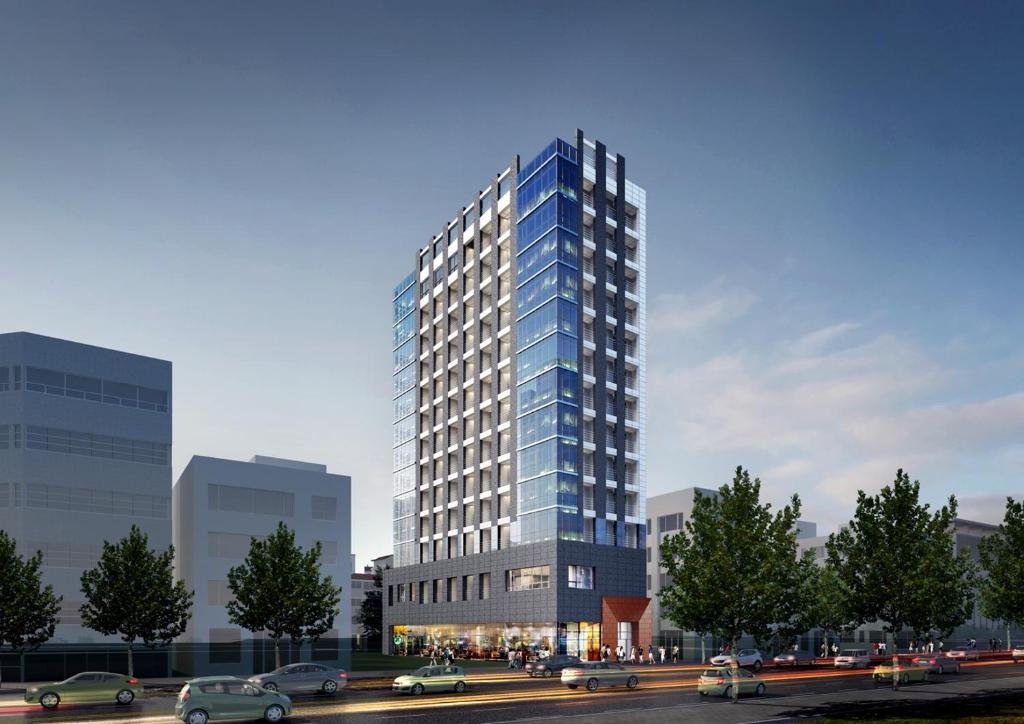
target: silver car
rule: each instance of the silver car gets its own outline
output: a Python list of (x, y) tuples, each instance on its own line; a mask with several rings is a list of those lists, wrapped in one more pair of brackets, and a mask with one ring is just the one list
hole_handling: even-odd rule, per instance
[(959, 659), (951, 657), (944, 652), (933, 652), (913, 657), (912, 662), (916, 666), (928, 668), (932, 672), (942, 674), (949, 672), (954, 673), (960, 673), (960, 667)]
[(616, 663), (597, 661), (595, 662), (585, 662), (578, 665), (568, 667), (562, 670), (561, 681), (570, 689), (576, 689), (580, 686), (584, 686), (588, 691), (595, 691), (600, 686), (620, 686), (624, 685), (630, 689), (634, 689), (638, 686), (639, 680), (635, 673)]
[(292, 693), (307, 692), (321, 692), (331, 696), (348, 684), (348, 674), (344, 670), (313, 663), (299, 663), (286, 665), (267, 673), (249, 677), (248, 681), (268, 690)]

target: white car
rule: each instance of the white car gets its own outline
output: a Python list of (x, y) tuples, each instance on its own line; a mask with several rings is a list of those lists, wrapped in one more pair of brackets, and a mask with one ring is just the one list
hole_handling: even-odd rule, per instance
[(961, 661), (979, 660), (980, 656), (979, 652), (976, 648), (964, 647), (958, 647), (946, 653), (949, 658)]
[(871, 658), (867, 651), (863, 649), (847, 649), (842, 651), (834, 658), (834, 664), (835, 668), (848, 668), (852, 669), (859, 668), (867, 668), (871, 663)]
[[(737, 652), (736, 658), (740, 667), (751, 667), (755, 670), (759, 670), (763, 665), (763, 658), (761, 653), (755, 649), (744, 649)], [(710, 659), (710, 663), (715, 666), (730, 666), (732, 662), (732, 654), (720, 654)]]
[(1018, 646), (1013, 649), (1011, 654), (1013, 663), (1024, 663), (1024, 646)]

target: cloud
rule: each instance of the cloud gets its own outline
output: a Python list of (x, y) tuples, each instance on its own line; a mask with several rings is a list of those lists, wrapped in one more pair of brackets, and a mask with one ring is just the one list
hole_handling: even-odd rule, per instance
[(841, 322), (809, 333), (798, 339), (791, 345), (791, 351), (798, 355), (808, 355), (819, 351), (833, 341), (840, 338), (848, 333), (861, 327), (861, 322)]
[(719, 277), (692, 294), (682, 293), (668, 293), (658, 295), (651, 305), (648, 320), (648, 327), (652, 334), (679, 335), (688, 335), (730, 322), (743, 316), (758, 300), (757, 296), (747, 288), (728, 285), (725, 277)]

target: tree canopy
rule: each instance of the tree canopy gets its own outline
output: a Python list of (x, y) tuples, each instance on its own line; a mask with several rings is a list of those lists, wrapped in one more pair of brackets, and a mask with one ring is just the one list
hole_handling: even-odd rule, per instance
[(770, 503), (760, 503), (760, 479), (751, 479), (748, 471), (738, 466), (732, 483), (722, 486), (714, 496), (696, 494), (692, 513), (679, 532), (666, 538), (661, 545), (661, 560), (669, 581), (659, 591), (663, 615), (682, 629), (714, 634), (735, 644), (744, 632), (763, 642), (773, 636), (787, 638), (806, 630), (810, 595), (809, 582), (814, 564), (812, 554), (798, 555), (797, 522), (800, 511), (800, 499), (795, 494), (786, 506), (773, 514)]
[(359, 618), (363, 634), (370, 641), (380, 642), (383, 632), (383, 572), (378, 566), (374, 571), (374, 587), (366, 593), (360, 607)]
[(276, 666), (280, 666), (280, 640), (286, 636), (295, 644), (315, 640), (331, 629), (338, 611), (341, 588), (335, 586), (331, 576), (321, 576), (321, 546), (319, 542), (306, 552), (296, 544), (294, 531), (281, 522), (273, 533), (263, 538), (252, 538), (249, 551), (243, 563), (228, 572), (229, 587), (235, 599), (226, 604), (230, 622), (253, 632), (265, 631), (274, 642)]
[(1005, 622), (1007, 626), (1024, 627), (1024, 501), (1016, 502), (1008, 496), (1003, 520), (997, 533), (981, 540), (978, 549), (981, 566), (985, 573), (979, 584), (980, 611), (987, 617)]
[(6, 646), (20, 652), (37, 648), (53, 636), (63, 598), (54, 594), (52, 585), (42, 585), (41, 575), (42, 554), (38, 551), (27, 559), (17, 553), (15, 540), (0, 529), (0, 646)]
[(951, 496), (946, 505), (932, 512), (929, 505), (920, 503), (920, 484), (900, 468), (894, 481), (874, 496), (858, 491), (856, 510), (847, 527), (831, 535), (826, 545), (829, 566), (836, 571), (846, 599), (847, 615), (853, 625), (882, 621), (884, 630), (894, 634), (909, 628), (920, 637), (935, 631), (942, 638), (969, 618), (973, 605), (974, 567), (965, 551), (954, 553), (953, 523), (957, 512), (957, 500)]
[(170, 546), (163, 552), (151, 550), (147, 536), (134, 524), (127, 536), (114, 544), (104, 541), (102, 554), (96, 566), (81, 575), (81, 587), (85, 600), (80, 609), (83, 625), (105, 635), (117, 635), (128, 644), (128, 674), (133, 675), (133, 643), (140, 638), (148, 648), (167, 643), (183, 633), (190, 618), (194, 592), (186, 590), (183, 581), (175, 580), (173, 569), (174, 547)]

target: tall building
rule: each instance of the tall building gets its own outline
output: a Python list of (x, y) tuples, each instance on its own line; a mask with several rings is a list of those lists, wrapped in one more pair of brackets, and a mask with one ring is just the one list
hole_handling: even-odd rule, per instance
[(282, 521), (296, 533), (296, 543), (306, 551), (319, 542), (322, 548), (322, 571), (343, 589), (334, 628), (310, 651), (313, 660), (346, 663), (351, 629), (351, 478), (327, 472), (325, 465), (257, 456), (246, 462), (194, 455), (173, 487), (175, 566), (178, 575), (195, 594), (192, 616), (175, 652), (175, 669), (190, 674), (257, 672), (273, 668), (273, 647), (229, 622), (226, 605), (232, 599), (227, 576), (229, 569), (240, 564), (247, 555), (252, 538), (270, 535)]
[(557, 138), (524, 165), (518, 156), (470, 199), (411, 260), (412, 269), (393, 293), (394, 405), (394, 568), (385, 573), (385, 648), (410, 652), (431, 644), (452, 645), (474, 655), (496, 655), (513, 645), (595, 656), (600, 644), (642, 644), (650, 638), (650, 615), (644, 584), (645, 496), (645, 191), (626, 179), (626, 161), (577, 131), (574, 143)]
[(171, 544), (171, 362), (33, 334), (20, 332), (0, 335), (0, 528), (16, 539), (20, 554), (43, 553), (43, 578), (64, 598), (53, 643), (91, 643), (117, 641), (82, 627), (79, 611), (83, 598), (80, 588), (80, 575), (98, 561), (104, 540), (117, 541), (136, 523), (149, 537), (150, 545), (161, 550)]

